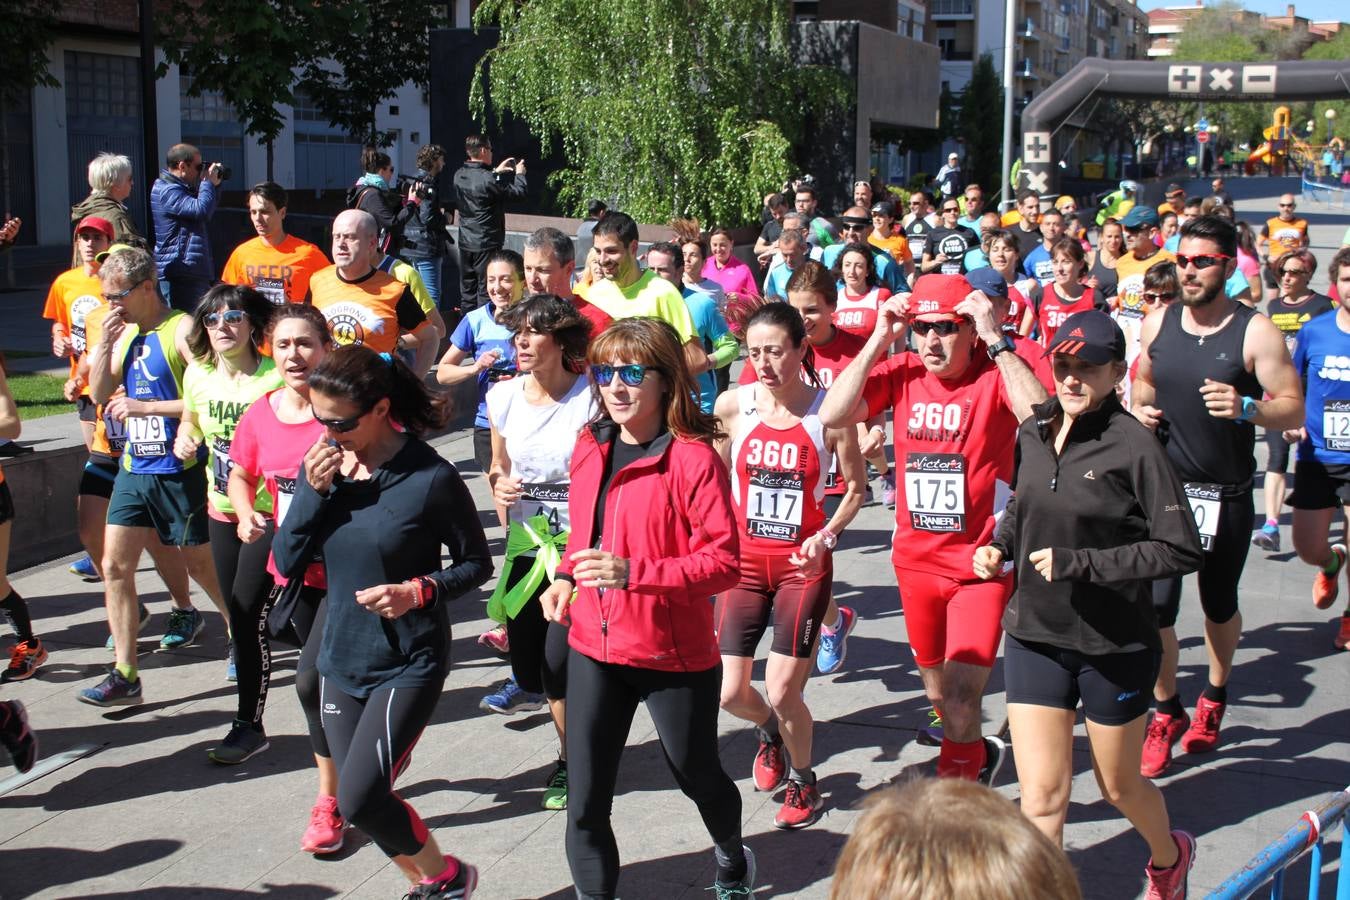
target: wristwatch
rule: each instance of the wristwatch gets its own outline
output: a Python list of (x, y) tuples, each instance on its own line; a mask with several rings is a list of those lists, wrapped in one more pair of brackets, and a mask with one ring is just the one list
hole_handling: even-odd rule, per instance
[(838, 541), (838, 536), (827, 529), (821, 528), (817, 533), (821, 538), (824, 545), (827, 550), (833, 551), (837, 545)]
[(1243, 396), (1241, 403), (1241, 411), (1238, 419), (1241, 421), (1250, 421), (1257, 412), (1257, 402), (1251, 397)]
[(428, 576), (417, 576), (408, 582), (416, 587), (418, 592), (413, 604), (412, 609), (423, 609), (434, 604), (436, 593), (436, 582)]
[(1007, 351), (1015, 351), (1015, 344), (1011, 337), (1005, 334), (998, 341), (987, 346), (987, 354), (991, 360), (995, 360), (1000, 353)]

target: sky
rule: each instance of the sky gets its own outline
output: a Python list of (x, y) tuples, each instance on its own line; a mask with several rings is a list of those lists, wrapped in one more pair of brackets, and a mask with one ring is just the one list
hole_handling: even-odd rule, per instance
[[(1350, 9), (1343, 0), (1293, 0), (1296, 10), (1296, 14), (1314, 21), (1341, 20), (1350, 20)], [(1269, 15), (1284, 15), (1290, 0), (1238, 0), (1247, 9)], [(1166, 2), (1151, 2), (1146, 5), (1146, 10), (1167, 6), (1185, 5), (1188, 0), (1166, 0)]]

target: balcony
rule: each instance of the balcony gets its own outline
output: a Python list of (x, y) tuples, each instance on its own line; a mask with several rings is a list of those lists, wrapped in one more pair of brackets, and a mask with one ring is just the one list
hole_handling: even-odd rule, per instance
[(974, 16), (974, 0), (932, 0), (928, 13), (933, 16)]
[(1030, 79), (1035, 77), (1032, 67), (1031, 61), (1025, 59), (1018, 62), (1017, 67), (1014, 73), (1016, 77), (1023, 79)]
[(1021, 31), (1021, 37), (1030, 40), (1039, 40), (1034, 21), (1030, 18), (1026, 18)]

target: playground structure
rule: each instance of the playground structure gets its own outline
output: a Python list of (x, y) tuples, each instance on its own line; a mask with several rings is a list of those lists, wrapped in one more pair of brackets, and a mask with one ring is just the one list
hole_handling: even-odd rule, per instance
[(1256, 174), (1258, 165), (1264, 165), (1268, 173), (1287, 174), (1292, 161), (1297, 172), (1303, 170), (1315, 157), (1313, 148), (1304, 141), (1297, 140), (1291, 122), (1291, 112), (1288, 106), (1278, 106), (1274, 112), (1272, 126), (1263, 130), (1265, 142), (1256, 147), (1246, 160), (1244, 167), (1246, 175)]

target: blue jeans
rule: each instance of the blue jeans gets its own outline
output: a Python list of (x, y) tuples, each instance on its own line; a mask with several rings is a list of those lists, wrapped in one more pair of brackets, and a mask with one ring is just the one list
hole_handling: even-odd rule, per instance
[(174, 275), (159, 278), (159, 287), (161, 296), (171, 308), (192, 314), (195, 310), (201, 297), (209, 290), (212, 284), (210, 279), (196, 275)]
[(442, 258), (439, 256), (427, 259), (418, 258), (412, 261), (415, 269), (421, 277), (425, 286), (431, 297), (436, 309), (441, 310), (441, 272)]

